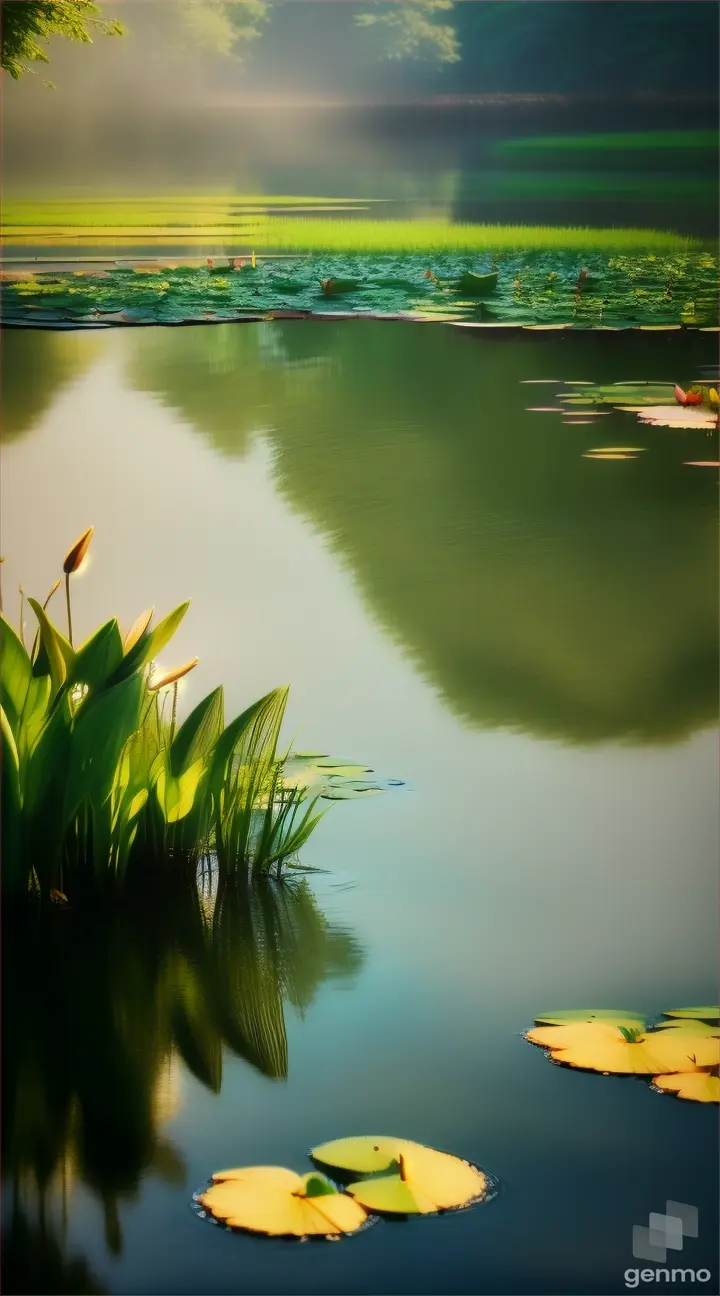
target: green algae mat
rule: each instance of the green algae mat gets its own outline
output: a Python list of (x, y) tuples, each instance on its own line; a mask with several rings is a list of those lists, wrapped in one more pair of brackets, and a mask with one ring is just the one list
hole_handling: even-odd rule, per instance
[(8, 270), (3, 271), (2, 323), (12, 326), (68, 327), (215, 322), (300, 315), (322, 317), (343, 315), (438, 320), (472, 324), (560, 328), (717, 328), (717, 258), (701, 250), (626, 255), (548, 250), (471, 256), (466, 253), (383, 255), (311, 255), (294, 258), (212, 258), (200, 265), (107, 263), (104, 268), (74, 267), (54, 271)]

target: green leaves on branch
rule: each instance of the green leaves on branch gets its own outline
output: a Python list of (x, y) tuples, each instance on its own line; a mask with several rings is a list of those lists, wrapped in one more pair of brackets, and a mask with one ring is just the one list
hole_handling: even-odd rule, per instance
[(30, 64), (34, 62), (49, 63), (48, 55), (45, 46), (52, 36), (59, 35), (74, 41), (89, 44), (95, 34), (110, 35), (123, 33), (121, 23), (106, 18), (100, 6), (92, 0), (22, 0), (22, 3), (5, 3), (2, 7), (2, 35), (0, 65), (16, 80), (24, 73), (32, 70)]

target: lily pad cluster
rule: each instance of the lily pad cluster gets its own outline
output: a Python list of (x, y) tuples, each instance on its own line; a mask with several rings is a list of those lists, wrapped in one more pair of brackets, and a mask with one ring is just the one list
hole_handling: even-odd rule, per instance
[(375, 254), (318, 253), (281, 261), (270, 259), (248, 264), (230, 255), (201, 267), (180, 264), (110, 265), (104, 270), (5, 271), (2, 309), (3, 323), (54, 326), (70, 323), (92, 326), (190, 321), (256, 319), (279, 314), (395, 315), (488, 324), (554, 328), (646, 328), (717, 327), (716, 259), (701, 252), (616, 258), (593, 250), (582, 253), (561, 247), (544, 251), (523, 251)]
[(334, 1238), (356, 1232), (374, 1221), (375, 1214), (397, 1215), (428, 1214), (462, 1208), (486, 1199), (489, 1194), (489, 1178), (480, 1170), (464, 1160), (410, 1141), (384, 1136), (364, 1136), (337, 1140), (315, 1147), (310, 1154), (314, 1162), (333, 1168), (352, 1180), (343, 1188), (317, 1170), (302, 1176), (289, 1169), (272, 1166), (243, 1167), (214, 1173), (211, 1186), (196, 1199), (212, 1217), (230, 1227), (273, 1236), (318, 1237)]
[(720, 1008), (715, 1005), (666, 1010), (665, 1019), (652, 1024), (643, 1014), (613, 1009), (585, 1009), (547, 1013), (536, 1017), (534, 1029), (527, 1031), (524, 1038), (548, 1051), (551, 1061), (574, 1068), (607, 1074), (644, 1076), (652, 1079), (653, 1088), (693, 1101), (720, 1102)]
[(676, 384), (632, 381), (607, 385), (584, 384), (580, 392), (575, 385), (569, 385), (570, 391), (559, 395), (564, 411), (569, 415), (581, 417), (594, 412), (603, 407), (636, 414), (639, 422), (656, 426), (676, 428), (704, 428), (711, 432), (718, 427), (718, 391), (712, 383), (697, 383), (687, 391)]

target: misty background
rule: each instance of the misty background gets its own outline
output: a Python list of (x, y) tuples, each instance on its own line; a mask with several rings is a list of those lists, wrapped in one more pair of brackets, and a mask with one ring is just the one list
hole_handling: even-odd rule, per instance
[[(605, 168), (609, 178), (595, 223), (646, 223), (712, 235), (717, 225), (717, 203), (708, 190), (704, 200), (686, 201), (673, 179), (703, 175), (712, 183), (716, 164), (713, 155), (629, 155), (612, 158), (501, 158), (494, 149), (498, 140), (540, 134), (604, 131), (716, 128), (717, 122), (719, 10), (714, 0), (444, 0), (402, 0), (398, 3), (345, 0), (105, 0), (102, 12), (123, 21), (125, 36), (97, 38), (91, 47), (53, 39), (49, 64), (15, 83), (4, 77), (3, 176), (5, 195), (127, 195), (181, 191), (279, 193), (404, 200), (422, 215), (443, 205), (452, 218), (562, 222), (586, 216), (568, 210), (567, 193), (501, 197), (484, 192), (482, 177), (521, 167), (524, 173)], [(628, 199), (611, 179), (619, 170), (653, 179), (653, 193)]]

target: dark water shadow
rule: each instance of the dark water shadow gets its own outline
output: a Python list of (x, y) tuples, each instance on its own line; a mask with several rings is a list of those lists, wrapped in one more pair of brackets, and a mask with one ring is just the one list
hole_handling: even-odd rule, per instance
[(184, 1068), (213, 1093), (221, 1091), (224, 1053), (229, 1050), (269, 1079), (284, 1081), (288, 1072), (286, 1008), (304, 1011), (325, 979), (352, 977), (362, 963), (362, 949), (351, 933), (327, 922), (305, 882), (207, 894), (191, 891), (113, 912), (95, 913), (3, 914), (3, 1041), (2, 1076), (3, 1171), (11, 1223), (5, 1234), (6, 1263), (11, 1271), (38, 1285), (4, 1289), (45, 1292), (91, 1289), (67, 1257), (58, 1236), (74, 1185), (84, 1187), (102, 1207), (108, 1252), (119, 1255), (123, 1246), (119, 1206), (137, 1198), (146, 1175), (183, 1187), (186, 1173), (183, 1157), (162, 1128), (182, 1102), (179, 1082)]

